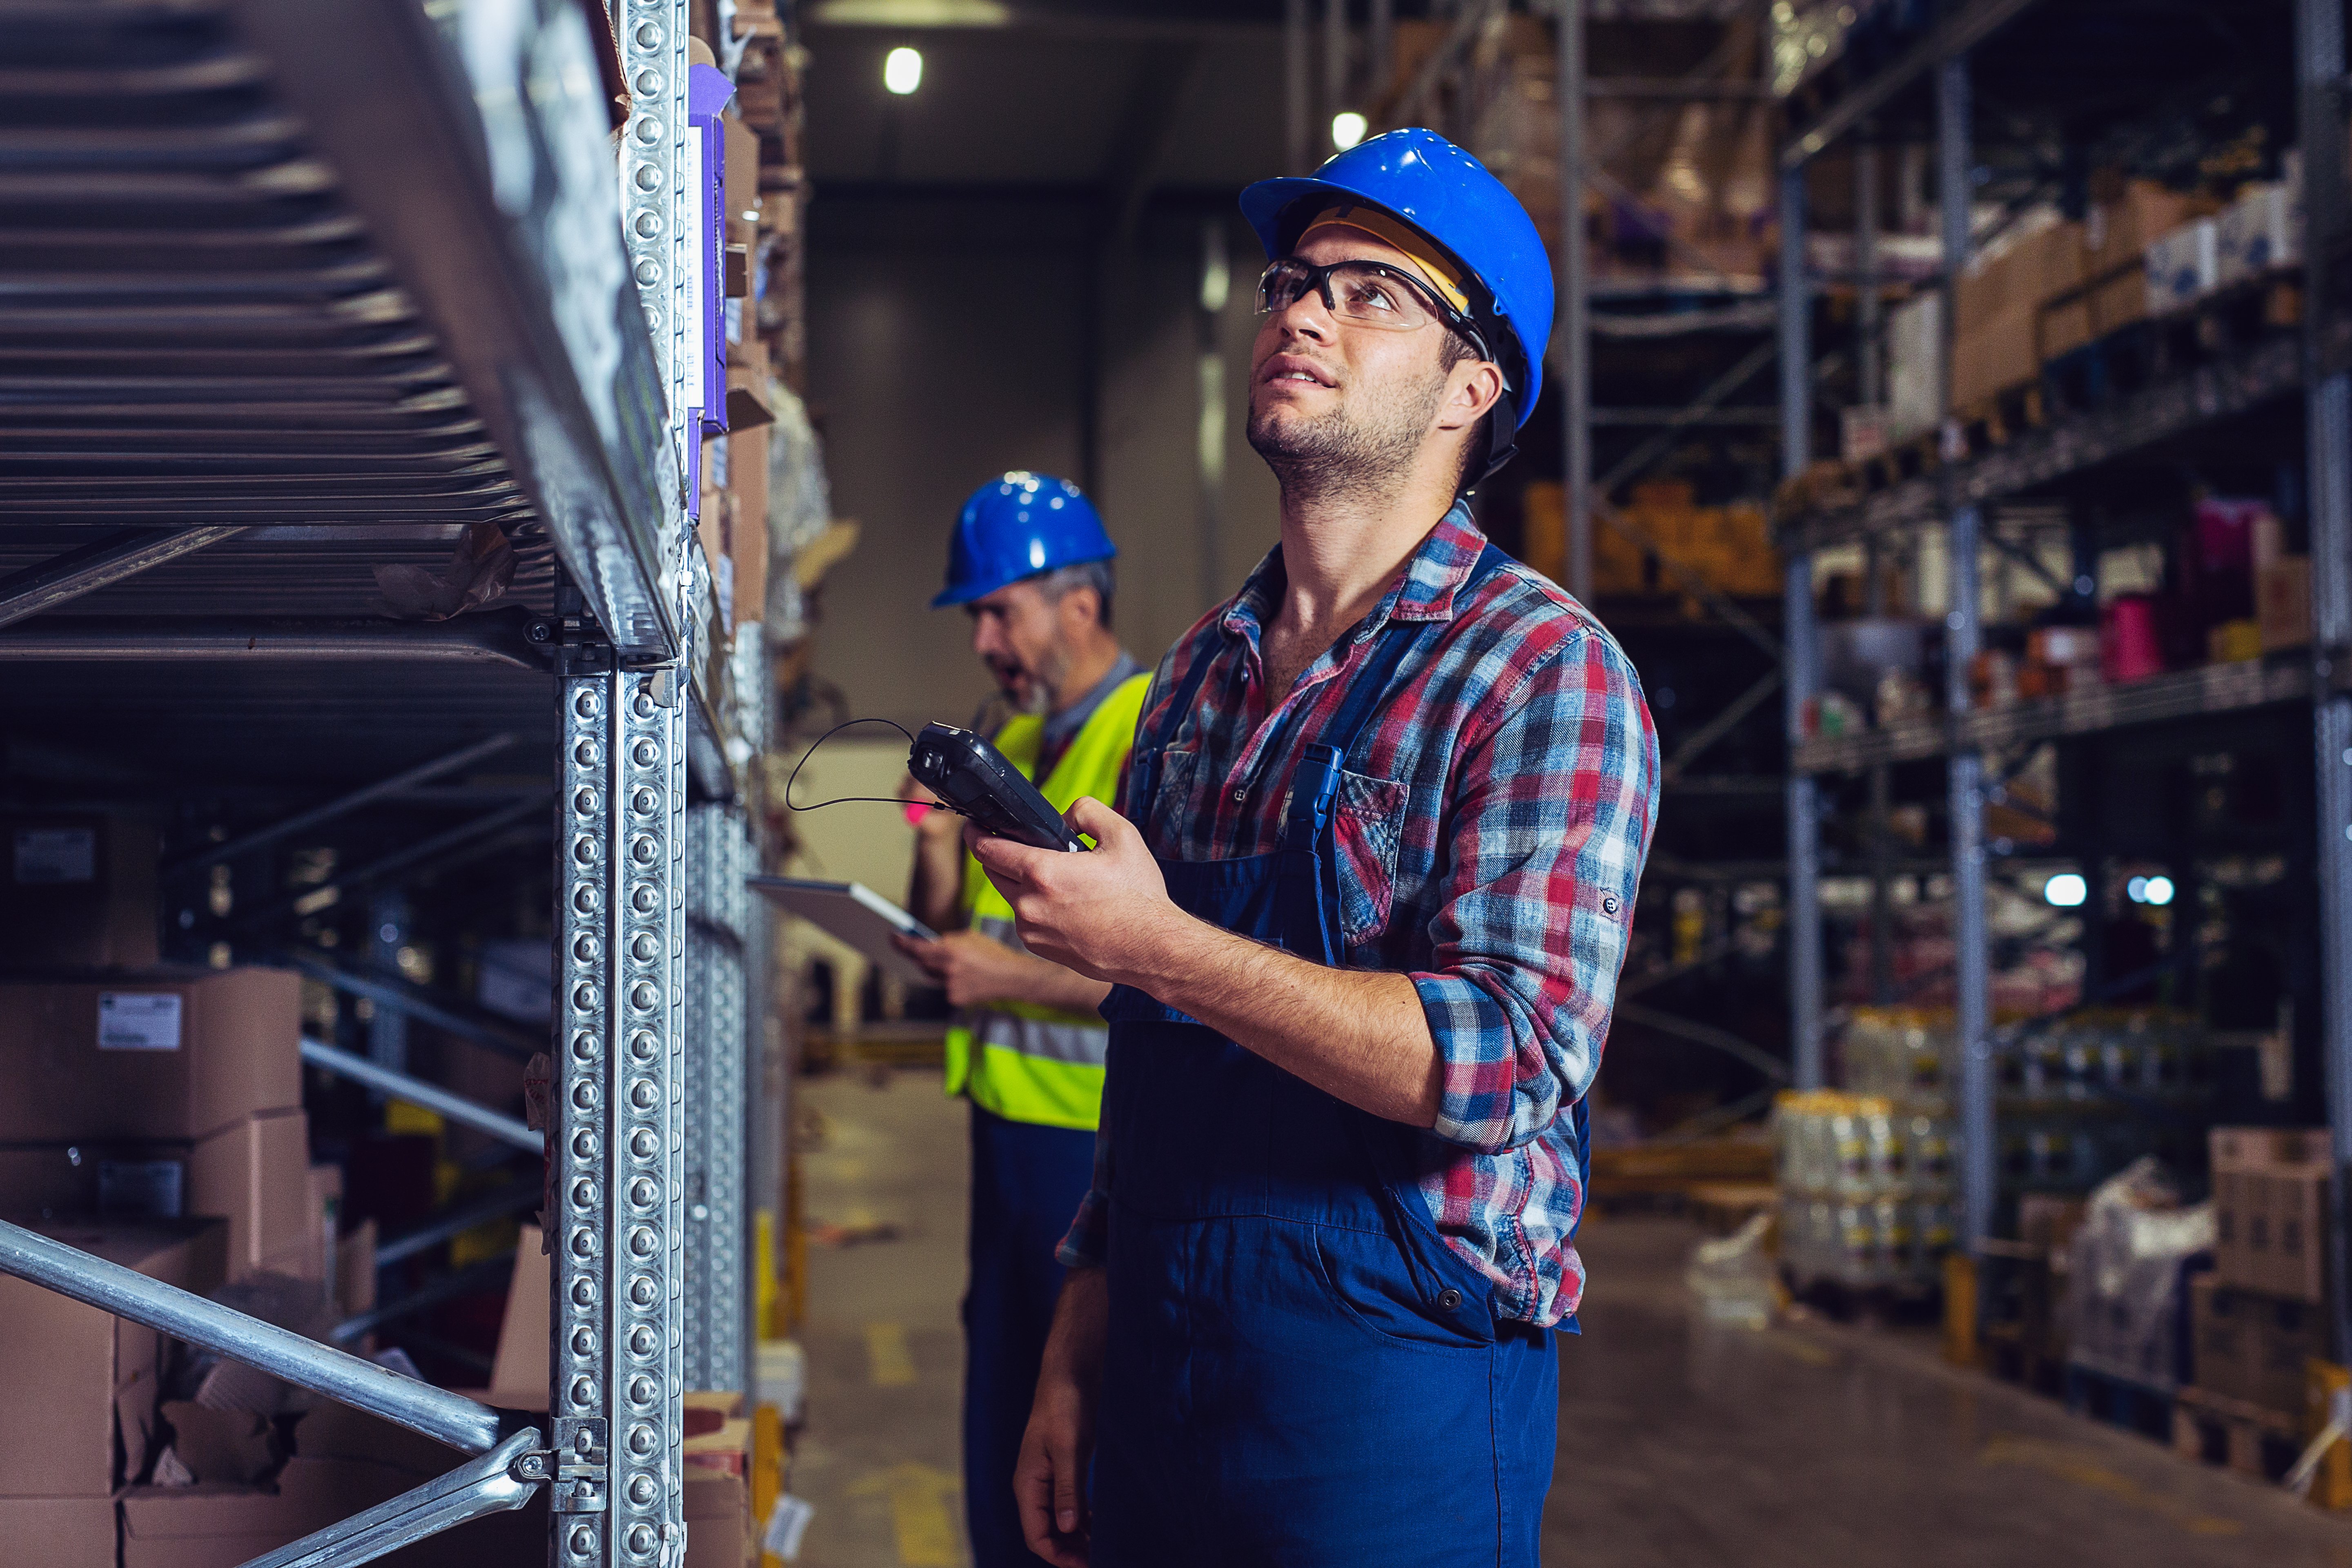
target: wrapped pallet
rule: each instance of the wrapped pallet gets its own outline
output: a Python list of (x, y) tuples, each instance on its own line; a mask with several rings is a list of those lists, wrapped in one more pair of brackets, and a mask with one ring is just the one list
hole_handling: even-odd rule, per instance
[(2187, 1353), (2185, 1276), (2193, 1259), (2211, 1253), (2215, 1240), (2214, 1211), (2210, 1204), (2184, 1207), (2154, 1157), (2143, 1157), (2096, 1188), (2071, 1246), (2069, 1302), (2073, 1317), (2070, 1363), (2095, 1374), (2167, 1394), (2180, 1385)]

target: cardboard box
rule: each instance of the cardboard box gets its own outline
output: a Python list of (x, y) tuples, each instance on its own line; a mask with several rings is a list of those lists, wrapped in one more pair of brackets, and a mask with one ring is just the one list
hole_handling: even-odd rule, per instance
[(690, 1466), (683, 1474), (682, 1516), (688, 1527), (683, 1568), (743, 1568), (756, 1561), (748, 1489), (741, 1477)]
[(2147, 247), (2159, 237), (2216, 210), (2214, 202), (2174, 192), (2152, 181), (2136, 178), (2122, 184), (2093, 203), (2079, 232), (2079, 269), (2082, 282), (2095, 283), (2140, 266)]
[(186, 1162), (191, 1145), (184, 1141), (161, 1142), (92, 1142), (29, 1144), (0, 1150), (0, 1216), (18, 1221), (114, 1219), (174, 1219), (189, 1212), (185, 1198)]
[(120, 1500), (121, 1568), (233, 1568), (383, 1502), (417, 1484), (417, 1478), (404, 1470), (363, 1460), (294, 1458), (270, 1486), (205, 1484), (184, 1488), (133, 1487)]
[(757, 246), (761, 199), (759, 186), (759, 138), (737, 115), (731, 112), (720, 116), (725, 240), (730, 246)]
[[(15, 1278), (0, 1276), (0, 1366), (7, 1372), (9, 1409), (18, 1417), (0, 1425), (0, 1492), (16, 1496), (106, 1496), (143, 1471), (155, 1438), (164, 1341), (152, 1331)], [(226, 1231), (218, 1221), (182, 1220), (115, 1225), (52, 1224), (37, 1227), (44, 1235), (161, 1281), (202, 1294), (217, 1289), (226, 1279)]]
[(2021, 218), (2006, 236), (1974, 257), (1956, 287), (1957, 321), (1961, 332), (2004, 313), (2032, 310), (2082, 282), (2080, 226), (2056, 218), (2054, 212), (2047, 209)]
[(2013, 306), (1958, 337), (1954, 342), (1951, 405), (1955, 412), (1964, 412), (2005, 391), (2039, 380), (2041, 361), (2037, 344), (2034, 309)]
[(199, 1140), (256, 1113), (300, 1104), (299, 977), (290, 971), (246, 968), (220, 971), (166, 969), (104, 980), (0, 984), (0, 1079), (10, 1089), (0, 1100), (0, 1142)]
[(542, 1231), (535, 1225), (521, 1226), (504, 1317), (494, 1359), (489, 1400), (500, 1407), (546, 1411), (549, 1394), (551, 1271), (549, 1259), (542, 1251)]
[(159, 960), (158, 830), (153, 823), (135, 817), (86, 814), (48, 814), (0, 816), (7, 847), (7, 896), (0, 900), (0, 959), (8, 968), (152, 968)]
[(2263, 275), (2276, 268), (2300, 265), (2303, 252), (2303, 216), (2296, 192), (2285, 183), (2266, 183), (2243, 187), (2238, 197), (2217, 219), (2217, 280), (2224, 285)]
[(379, 1223), (372, 1216), (353, 1227), (337, 1245), (335, 1267), (329, 1291), (343, 1317), (355, 1316), (377, 1306), (377, 1275), (376, 1254)]
[(35, 1144), (0, 1151), (0, 1216), (26, 1220), (123, 1221), (173, 1220), (188, 1215), (223, 1217), (228, 1224), (228, 1277), (237, 1279), (259, 1268), (323, 1280), (307, 1180), (307, 1120), (298, 1108), (249, 1115), (201, 1141)]
[(2252, 1297), (2255, 1327), (2249, 1369), (2249, 1400), (2263, 1408), (2293, 1415), (2304, 1407), (2307, 1363), (2326, 1357), (2328, 1333), (2322, 1311), (2315, 1303)]
[(2255, 577), (2256, 615), (2262, 648), (2266, 652), (2308, 646), (2311, 638), (2310, 563), (2307, 556), (2287, 556), (2257, 568)]
[(255, 1113), (196, 1143), (189, 1157), (187, 1199), (191, 1214), (221, 1216), (228, 1221), (228, 1266), (231, 1279), (268, 1268), (305, 1279), (321, 1278), (317, 1268), (302, 1272), (315, 1247), (315, 1226), (310, 1211), (308, 1122), (305, 1113), (298, 1108)]
[(2254, 1344), (2255, 1326), (2248, 1295), (2224, 1289), (2212, 1273), (2196, 1275), (2190, 1281), (2191, 1310), (2190, 1374), (2197, 1388), (2230, 1399), (2249, 1399), (2252, 1370), (2255, 1363)]
[(2188, 307), (2212, 291), (2221, 281), (2219, 227), (2215, 218), (2199, 218), (2158, 237), (2145, 249), (2145, 281), (2147, 310), (2150, 316), (2159, 316)]
[(2325, 1129), (2215, 1128), (2210, 1133), (2216, 1226), (2216, 1272), (2221, 1285), (2307, 1303), (2325, 1300), (2326, 1202), (2330, 1160)]
[(117, 1568), (116, 1505), (110, 1495), (89, 1497), (0, 1497), (0, 1542), (5, 1542), (8, 1562), (44, 1568)]

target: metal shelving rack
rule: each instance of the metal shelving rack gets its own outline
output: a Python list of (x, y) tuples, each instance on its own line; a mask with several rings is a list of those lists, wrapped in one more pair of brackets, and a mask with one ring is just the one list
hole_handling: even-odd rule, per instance
[[(391, 0), (138, 0), (100, 7), (32, 0), (10, 6), (12, 110), (0, 114), (0, 243), (10, 289), (1, 308), (0, 551), (29, 563), (0, 586), (0, 660), (37, 665), (12, 701), (148, 705), (160, 744), (246, 746), (260, 770), (301, 742), (381, 759), (391, 780), (333, 804), (336, 813), (516, 741), (551, 747), (557, 889), (550, 1237), (554, 1261), (548, 1416), (496, 1411), (121, 1269), (14, 1226), (0, 1226), (0, 1268), (423, 1432), (475, 1458), (446, 1478), (260, 1562), (354, 1564), (478, 1515), (551, 1497), (551, 1561), (564, 1568), (678, 1563), (684, 1392), (747, 1388), (752, 1331), (750, 1215), (762, 926), (742, 884), (758, 854), (737, 771), (760, 748), (766, 675), (754, 636), (729, 668), (710, 655), (716, 613), (688, 513), (684, 363), (720, 289), (700, 279), (688, 146), (687, 0), (533, 0), (492, 11)], [(346, 542), (487, 520), (523, 557), (511, 610), (435, 623), (386, 621), (336, 563)], [(376, 1002), (496, 1042), (508, 1034), (393, 982), (341, 976)]]
[[(1969, 1246), (1979, 1252), (1991, 1237), (1996, 1196), (1995, 1121), (1983, 831), (1986, 751), (2045, 737), (2095, 735), (2126, 726), (2308, 700), (2313, 716), (2326, 1097), (2336, 1152), (2339, 1215), (2345, 1160), (2352, 1155), (2352, 700), (2343, 675), (2352, 646), (2352, 377), (2346, 374), (2347, 318), (2331, 283), (2348, 228), (2344, 110), (2345, 39), (2341, 0), (2293, 0), (2299, 125), (2308, 219), (2303, 333), (2163, 382), (2089, 416), (2064, 417), (1994, 452), (1895, 486), (1858, 505), (1790, 520), (1781, 535), (1788, 556), (1789, 725), (1795, 764), (1788, 785), (1793, 1023), (1801, 1084), (1822, 1082), (1824, 1032), (1817, 886), (1822, 853), (1816, 777), (1905, 759), (1947, 758), (1958, 964), (1961, 1182)], [(2179, 672), (2132, 685), (1984, 711), (1971, 710), (1967, 667), (1980, 640), (1976, 567), (1986, 505), (2185, 434), (2300, 388), (2305, 405), (2313, 581), (2313, 647), (2308, 658)], [(1861, 735), (1811, 741), (1801, 734), (1804, 707), (1820, 690), (1811, 552), (1832, 543), (1934, 525), (1947, 529), (1952, 570), (1944, 714)], [(1814, 286), (1804, 266), (1807, 165), (1902, 94), (1932, 86), (1938, 185), (1946, 193), (1973, 188), (1970, 51), (2036, 5), (2055, 10), (2064, 0), (1969, 0), (1950, 5), (1934, 29), (1887, 67), (1852, 86), (1810, 124), (1795, 129), (1781, 152), (1783, 263), (1780, 284), (1784, 471), (1800, 476), (1811, 465), (1812, 409), (1806, 380)], [(1970, 252), (1969, 202), (1943, 198), (1946, 331), (1953, 319), (1950, 288)], [(2343, 1320), (2344, 1247), (2340, 1229), (2330, 1256), (2337, 1284), (2336, 1343), (2352, 1343), (2352, 1323)]]

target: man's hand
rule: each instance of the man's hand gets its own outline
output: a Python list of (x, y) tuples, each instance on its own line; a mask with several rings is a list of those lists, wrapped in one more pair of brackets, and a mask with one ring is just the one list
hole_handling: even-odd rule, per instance
[(934, 942), (900, 935), (893, 938), (894, 944), (929, 972), (946, 991), (950, 1003), (957, 1007), (977, 1007), (1002, 1001), (1035, 1002), (1051, 1006), (1055, 999), (1040, 994), (1070, 978), (1058, 967), (1033, 958), (981, 933), (968, 931), (946, 932)]
[(1064, 816), (1072, 828), (1095, 839), (1097, 847), (1087, 854), (1039, 849), (967, 826), (963, 842), (1014, 910), (1022, 941), (1031, 952), (1099, 981), (1115, 984), (1141, 972), (1141, 961), (1182, 927), (1197, 924), (1168, 898), (1163, 877), (1136, 828), (1113, 810), (1090, 797), (1081, 797)]
[(1107, 1279), (1101, 1268), (1078, 1268), (1066, 1275), (1043, 1360), (1035, 1400), (1013, 1474), (1015, 1500), (1026, 1543), (1036, 1555), (1059, 1568), (1087, 1568), (1090, 1547), (1090, 1520), (1086, 1488), (1093, 1445), (1094, 1403), (1100, 1375), (1108, 1310)]

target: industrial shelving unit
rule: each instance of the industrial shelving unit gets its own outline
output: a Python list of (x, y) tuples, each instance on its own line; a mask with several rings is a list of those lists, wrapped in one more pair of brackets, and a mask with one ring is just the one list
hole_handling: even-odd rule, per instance
[[(3, 700), (13, 762), (124, 798), (166, 798), (191, 773), (270, 826), (183, 842), (166, 886), (190, 887), (176, 950), (282, 960), (373, 1008), (365, 1082), (466, 1120), (467, 1104), (391, 1061), (409, 1019), (509, 1054), (551, 1054), (545, 1223), (553, 1261), (547, 1415), (493, 1409), (112, 1267), (16, 1226), (0, 1226), (0, 1268), (445, 1441), (472, 1459), (446, 1478), (261, 1561), (354, 1563), (484, 1513), (551, 1501), (551, 1561), (565, 1566), (678, 1562), (684, 1393), (749, 1388), (753, 1333), (753, 1173), (774, 1172), (782, 1107), (759, 1101), (765, 928), (743, 882), (760, 858), (754, 779), (770, 680), (755, 623), (729, 637), (691, 516), (698, 416), (693, 371), (725, 303), (698, 121), (717, 105), (689, 101), (688, 0), (528, 0), (515, 7), (421, 6), (409, 0), (133, 0), (7, 5), (10, 106), (0, 121), (0, 663), (24, 666)], [(552, 826), (553, 1018), (541, 1034), (409, 979), (230, 915), (230, 902), (289, 919), (465, 859), (541, 866)], [(386, 617), (383, 569), (438, 573), (481, 523), (514, 555), (495, 608), (427, 620)], [(370, 861), (333, 871), (278, 909), (273, 847), (395, 807), (406, 812)], [(403, 1257), (539, 1197), (536, 1176), (386, 1248)], [(477, 1107), (467, 1123), (536, 1151), (541, 1135)], [(517, 776), (488, 786), (438, 782), (495, 756)], [(748, 31), (720, 0), (730, 70)], [(351, 1061), (332, 1042), (305, 1042), (313, 1064)]]
[[(1996, 1100), (1985, 812), (2000, 784), (1988, 761), (1998, 751), (2059, 738), (2116, 737), (2166, 720), (2207, 722), (2306, 706), (2311, 723), (2310, 861), (2316, 873), (2318, 1038), (2341, 1209), (2343, 1163), (2352, 1149), (2352, 701), (2342, 673), (2352, 636), (2352, 381), (2345, 374), (2347, 321), (2336, 280), (2347, 228), (2344, 14), (2339, 0), (2291, 0), (2307, 231), (2300, 332), (2224, 354), (2084, 413), (2065, 413), (1974, 457), (1948, 425), (1944, 464), (1868, 495), (1808, 504), (1780, 530), (1787, 558), (1788, 722), (1794, 763), (1788, 787), (1792, 1021), (1801, 1085), (1823, 1083), (1826, 1034), (1819, 901), (1823, 783), (1836, 776), (1923, 759), (1945, 759), (1958, 986), (1958, 1101), (1965, 1246), (1981, 1254), (1997, 1239)], [(2307, 654), (2177, 672), (2134, 683), (1981, 710), (1972, 707), (1968, 666), (1980, 645), (1979, 549), (1990, 542), (1988, 509), (2204, 430), (2260, 406), (2288, 407), (2299, 395), (2312, 566), (2312, 647)], [(1811, 119), (1794, 127), (1780, 152), (1782, 265), (1780, 279), (1783, 472), (1794, 479), (1812, 468), (1816, 413), (1810, 376), (1818, 280), (1807, 268), (1807, 168), (1842, 138), (1868, 131), (1874, 117), (1905, 113), (1931, 124), (1941, 214), (1947, 347), (1955, 283), (1972, 253), (1971, 203), (1951, 195), (1979, 187), (1971, 57), (2020, 20), (2065, 12), (2069, 0), (1963, 0), (1889, 61), (1810, 97)], [(1835, 543), (1885, 542), (1928, 528), (1944, 530), (1951, 579), (1941, 712), (1856, 734), (1809, 739), (1803, 712), (1821, 689), (1813, 555)], [(2343, 1313), (2344, 1250), (2340, 1231), (2330, 1246), (2337, 1313)], [(2002, 108), (2017, 111), (2024, 93), (2009, 89)], [(2336, 1343), (2352, 1342), (2339, 1315)]]

